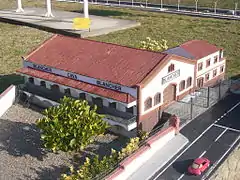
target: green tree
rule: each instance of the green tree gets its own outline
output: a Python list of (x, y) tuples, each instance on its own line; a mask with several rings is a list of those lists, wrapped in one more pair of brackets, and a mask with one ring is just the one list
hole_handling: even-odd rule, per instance
[(43, 141), (45, 147), (54, 151), (55, 152), (59, 150), (67, 152), (68, 151), (76, 151), (80, 150), (84, 148), (88, 145), (93, 142), (94, 137), (98, 135), (103, 134), (108, 126), (106, 122), (102, 120), (104, 116), (96, 113), (97, 107), (95, 106), (92, 108), (89, 106), (87, 101), (77, 100), (68, 97), (64, 97), (64, 98), (60, 100), (60, 105), (48, 108), (43, 112), (44, 116), (42, 119), (37, 120), (37, 127), (42, 130), (41, 138)]
[(154, 51), (162, 51), (168, 49), (167, 42), (165, 39), (163, 39), (160, 41), (153, 40), (149, 37), (147, 37), (145, 41), (141, 41), (140, 44), (140, 48), (143, 49)]

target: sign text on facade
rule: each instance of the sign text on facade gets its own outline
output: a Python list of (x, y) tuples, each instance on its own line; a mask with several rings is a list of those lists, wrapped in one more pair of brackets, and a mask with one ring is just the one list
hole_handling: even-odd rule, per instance
[(164, 84), (180, 76), (180, 70), (181, 69), (177, 70), (166, 76), (162, 78), (162, 84)]
[(122, 89), (120, 85), (117, 85), (109, 82), (97, 80), (96, 83), (97, 85), (105, 87), (111, 89), (119, 91), (121, 91), (121, 89)]
[(55, 68), (37, 64), (24, 60), (23, 63), (24, 67), (29, 67), (38, 70), (61, 76), (73, 79), (79, 81), (84, 82), (95, 85), (100, 86), (105, 88), (122, 92), (131, 94), (132, 96), (136, 97), (137, 95), (137, 90), (134, 88), (129, 87), (120, 85), (121, 84), (117, 84), (102, 80), (97, 79), (90, 77), (85, 76), (71, 72), (70, 72), (63, 70), (57, 69)]

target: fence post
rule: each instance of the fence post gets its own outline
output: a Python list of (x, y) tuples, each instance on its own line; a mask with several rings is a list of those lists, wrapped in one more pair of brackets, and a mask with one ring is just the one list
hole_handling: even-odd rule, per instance
[(190, 121), (193, 117), (193, 97), (191, 97), (190, 110)]
[(207, 109), (209, 107), (210, 103), (210, 87), (207, 87)]

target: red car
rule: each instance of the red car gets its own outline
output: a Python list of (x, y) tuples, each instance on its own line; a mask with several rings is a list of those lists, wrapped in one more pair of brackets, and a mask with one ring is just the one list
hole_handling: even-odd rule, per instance
[(210, 165), (210, 161), (206, 158), (203, 157), (195, 159), (193, 163), (192, 162), (191, 166), (188, 167), (188, 171), (190, 174), (197, 175), (201, 175), (201, 173), (205, 171)]

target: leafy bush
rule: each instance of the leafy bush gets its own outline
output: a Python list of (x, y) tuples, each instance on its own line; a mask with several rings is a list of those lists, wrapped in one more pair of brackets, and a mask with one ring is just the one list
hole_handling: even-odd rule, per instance
[(42, 130), (41, 138), (44, 142), (44, 146), (54, 151), (55, 152), (59, 150), (66, 151), (80, 150), (88, 145), (93, 142), (93, 138), (98, 135), (104, 133), (108, 126), (106, 122), (101, 119), (105, 116), (96, 113), (97, 107), (95, 106), (91, 109), (87, 101), (77, 100), (68, 97), (64, 97), (64, 98), (60, 100), (60, 105), (46, 109), (43, 114), (46, 115), (41, 119), (37, 120), (37, 127)]
[[(111, 155), (109, 157), (105, 156), (104, 156), (102, 160), (100, 160), (98, 155), (95, 155), (93, 159), (86, 158), (85, 162), (84, 163), (78, 170), (74, 170), (74, 168), (70, 166), (70, 175), (64, 174), (62, 176), (62, 180), (90, 180), (94, 178), (97, 179), (101, 178), (99, 176), (100, 175), (104, 173), (107, 173), (114, 168), (117, 164), (118, 163), (127, 156), (131, 154), (136, 150), (139, 148), (139, 139), (138, 137), (136, 138), (132, 138), (125, 148), (123, 148), (120, 152), (116, 152), (116, 151), (112, 149)], [(98, 177), (100, 178), (96, 178), (96, 177)]]
[(148, 38), (147, 36), (146, 41), (141, 41), (140, 44), (140, 48), (143, 49), (154, 51), (162, 51), (168, 49), (167, 42), (165, 39), (163, 39), (160, 41), (152, 40), (149, 36)]
[(149, 132), (143, 131), (139, 131), (139, 135), (138, 135), (140, 139), (140, 141), (142, 141), (148, 138), (149, 136)]

